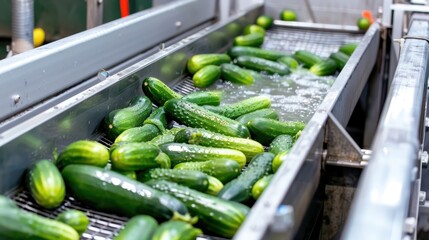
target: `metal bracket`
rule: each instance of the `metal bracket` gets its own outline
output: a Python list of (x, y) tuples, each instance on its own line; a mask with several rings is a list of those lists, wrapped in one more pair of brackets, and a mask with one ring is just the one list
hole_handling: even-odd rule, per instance
[(87, 29), (89, 29), (100, 25), (103, 24), (103, 1), (101, 0), (87, 0)]
[(327, 129), (325, 141), (326, 145), (326, 154), (324, 154), (326, 164), (331, 165), (342, 166), (347, 167), (362, 168), (366, 165), (371, 153), (371, 150), (362, 150), (355, 142), (332, 114), (329, 114), (327, 121)]

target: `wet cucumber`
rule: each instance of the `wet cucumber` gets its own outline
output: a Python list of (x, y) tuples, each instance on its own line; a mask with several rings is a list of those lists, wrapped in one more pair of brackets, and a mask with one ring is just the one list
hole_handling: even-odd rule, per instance
[(176, 133), (180, 131), (184, 128), (173, 128), (169, 130), (168, 130), (161, 135), (159, 135), (147, 143), (149, 143), (154, 145), (159, 146), (166, 143), (170, 143), (174, 142), (175, 135), (178, 134)]
[(151, 240), (154, 233), (158, 226), (158, 224), (156, 220), (150, 216), (144, 215), (139, 215), (132, 218), (127, 222), (125, 226), (118, 234), (113, 240)]
[(192, 74), (194, 74), (201, 69), (206, 66), (212, 65), (216, 65), (216, 66), (220, 65), (224, 63), (228, 63), (231, 61), (230, 57), (226, 54), (199, 54), (191, 57), (188, 61), (187, 65), (188, 71)]
[(339, 51), (344, 53), (348, 55), (349, 56), (351, 56), (356, 48), (357, 48), (358, 44), (356, 43), (348, 43), (350, 44), (345, 44), (340, 47), (339, 50)]
[(182, 100), (185, 100), (189, 102), (194, 103), (201, 106), (205, 105), (209, 105), (218, 106), (220, 103), (222, 96), (223, 95), (221, 91), (197, 91), (192, 93), (191, 93), (183, 97)]
[(90, 223), (88, 217), (82, 212), (78, 210), (71, 209), (63, 212), (58, 215), (56, 219), (57, 220), (68, 225), (74, 229), (81, 235), (85, 232)]
[(323, 61), (323, 59), (319, 56), (312, 53), (308, 51), (303, 50), (299, 50), (295, 52), (294, 57), (300, 62), (305, 66), (303, 67), (309, 68), (318, 63)]
[(285, 160), (289, 152), (288, 150), (281, 152), (275, 156), (274, 160), (273, 158), (272, 169), (274, 173), (278, 170)]
[(169, 168), (170, 166), (169, 162), (158, 162), (156, 158), (160, 154), (160, 150), (157, 146), (142, 142), (137, 143), (128, 143), (115, 147), (111, 153), (111, 157), (112, 169), (116, 170), (125, 171), (132, 171), (141, 170), (160, 167), (165, 168)]
[(217, 196), (222, 199), (239, 202), (243, 202), (251, 198), (251, 191), (254, 184), (261, 178), (266, 175), (270, 174), (272, 171), (272, 163), (274, 156), (272, 153), (262, 153), (257, 155), (253, 158), (249, 164), (237, 178), (231, 181), (225, 185), (223, 189), (219, 192)]
[(264, 35), (265, 35), (265, 29), (263, 27), (253, 24), (251, 25), (249, 25), (244, 28), (243, 33), (246, 35), (254, 33), (258, 33)]
[(252, 134), (252, 138), (264, 145), (268, 145), (273, 141), (275, 137), (286, 134), (289, 135), (295, 135), (299, 131), (304, 129), (305, 125), (303, 122), (291, 122), (293, 121), (285, 122), (281, 122), (276, 120), (263, 118), (257, 118), (250, 120), (248, 126)]
[(208, 195), (174, 183), (162, 180), (148, 182), (148, 185), (154, 188), (172, 195), (185, 203), (192, 214), (198, 217), (200, 226), (206, 231), (219, 235), (223, 237), (232, 238), (240, 226), (244, 221), (249, 211), (248, 207), (241, 204), (231, 202), (220, 199), (214, 196)]
[(182, 222), (180, 221), (169, 221), (161, 224), (155, 231), (153, 235), (152, 240), (196, 240), (197, 236), (202, 234), (201, 230), (197, 228), (194, 228), (191, 224)]
[(174, 141), (178, 143), (186, 143), (204, 146), (208, 147), (225, 148), (237, 150), (242, 152), (246, 157), (248, 161), (255, 155), (264, 151), (264, 149), (262, 145), (255, 141), (250, 139), (246, 139), (227, 136), (217, 133), (212, 132), (202, 129), (197, 129), (187, 128), (177, 133), (175, 137)]
[(93, 166), (83, 165), (69, 165), (63, 169), (62, 174), (66, 184), (67, 188), (77, 200), (97, 210), (104, 211), (130, 217), (142, 214), (146, 214), (161, 220), (165, 220), (174, 219), (193, 222), (195, 219), (191, 218), (185, 205), (175, 198), (167, 194), (161, 192), (135, 180), (133, 180), (118, 173)]
[(290, 135), (279, 135), (271, 142), (269, 147), (269, 151), (275, 155), (279, 154), (281, 152), (288, 151), (292, 148), (294, 141), (292, 136)]
[(291, 69), (297, 69), (299, 65), (298, 61), (294, 58), (290, 56), (287, 56), (277, 59), (277, 61), (285, 65)]
[(269, 74), (273, 74), (286, 75), (290, 73), (290, 72), (289, 68), (285, 65), (284, 64), (268, 60), (261, 58), (250, 56), (239, 56), (236, 60), (237, 64), (242, 67), (258, 71), (263, 71)]
[(37, 162), (29, 172), (28, 177), (28, 186), (30, 193), (39, 206), (50, 209), (60, 206), (64, 199), (66, 190), (64, 182), (62, 178), (61, 174), (55, 165), (49, 160), (42, 160)]
[(110, 157), (109, 152), (106, 147), (99, 143), (94, 141), (86, 140), (80, 140), (70, 144), (62, 151), (57, 160), (56, 164), (60, 170), (65, 166), (71, 164), (84, 164), (97, 166), (102, 167), (106, 166)]
[(228, 55), (232, 57), (232, 58), (236, 58), (240, 56), (252, 56), (261, 58), (269, 60), (275, 61), (285, 56), (286, 56), (286, 54), (278, 51), (263, 49), (254, 47), (240, 46), (234, 46), (228, 51)]
[(14, 201), (5, 196), (0, 195), (0, 209), (1, 209), (18, 208)]
[(172, 167), (182, 162), (198, 162), (210, 160), (214, 159), (227, 158), (236, 161), (242, 168), (246, 163), (246, 156), (241, 152), (236, 150), (223, 148), (219, 148), (207, 147), (195, 145), (180, 143), (168, 143), (160, 146), (161, 151), (168, 155), (171, 161)]
[(234, 42), (234, 46), (246, 46), (259, 47), (263, 44), (264, 40), (264, 35), (260, 33), (253, 33), (245, 35), (235, 37)]
[(147, 77), (149, 78), (144, 79), (142, 86), (143, 91), (146, 96), (155, 104), (158, 106), (163, 106), (163, 105), (167, 100), (175, 98), (178, 99), (182, 98), (182, 95), (174, 91), (170, 88), (164, 83), (160, 80), (156, 78), (152, 77)]
[(272, 178), (275, 175), (271, 174), (266, 176), (265, 176), (260, 179), (253, 185), (252, 190), (252, 197), (256, 200), (257, 200), (266, 188), (270, 183)]
[(248, 129), (244, 126), (236, 121), (212, 112), (201, 107), (195, 104), (187, 102), (183, 100), (171, 99), (165, 103), (164, 107), (168, 115), (178, 122), (185, 125), (189, 127), (202, 128), (215, 132), (230, 136), (246, 138), (250, 136)]
[(337, 63), (333, 60), (328, 58), (328, 59), (322, 61), (312, 66), (309, 70), (312, 73), (318, 76), (324, 76), (331, 75), (335, 74), (335, 73), (337, 69)]
[(206, 193), (210, 195), (216, 196), (224, 186), (222, 182), (218, 179), (215, 177), (208, 175), (208, 178), (209, 184), (208, 188), (205, 193)]
[(164, 169), (156, 168), (144, 172), (140, 172), (136, 178), (141, 182), (146, 182), (152, 180), (158, 180), (162, 179), (177, 183), (202, 192), (206, 191), (208, 187), (208, 178), (206, 174), (199, 171), (192, 170), (176, 169)]
[(330, 59), (334, 60), (336, 62), (338, 70), (342, 70), (342, 69), (346, 64), (349, 59), (349, 56), (346, 54), (342, 52), (335, 52), (330, 55)]
[(268, 108), (271, 106), (271, 101), (269, 97), (265, 96), (257, 96), (249, 98), (234, 103), (218, 106), (203, 106), (207, 109), (211, 111), (232, 119), (237, 118), (245, 114), (258, 110)]
[(183, 169), (200, 171), (205, 173), (216, 178), (222, 182), (222, 183), (226, 183), (233, 179), (239, 175), (241, 171), (241, 167), (236, 161), (229, 159), (214, 159), (216, 160), (211, 160), (200, 162), (184, 162), (176, 165), (173, 169)]
[(268, 29), (272, 26), (274, 21), (272, 17), (264, 15), (262, 15), (258, 17), (256, 21), (256, 24), (264, 28), (264, 29)]
[(235, 120), (246, 126), (248, 125), (249, 121), (255, 118), (266, 118), (275, 120), (279, 120), (279, 116), (277, 112), (275, 110), (271, 109), (261, 109), (243, 115), (241, 116), (236, 119)]
[(254, 78), (251, 73), (250, 73), (244, 69), (232, 64), (222, 64), (221, 67), (221, 71), (222, 79), (228, 81), (239, 84), (250, 85), (254, 82)]
[(199, 70), (194, 74), (192, 79), (195, 87), (202, 88), (208, 87), (208, 86), (212, 85), (215, 81), (219, 79), (220, 77), (221, 72), (219, 66), (211, 65), (209, 65), (204, 67)]

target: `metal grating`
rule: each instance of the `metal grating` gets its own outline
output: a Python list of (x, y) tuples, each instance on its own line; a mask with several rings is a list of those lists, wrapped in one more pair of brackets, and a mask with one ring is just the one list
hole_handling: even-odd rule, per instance
[[(263, 48), (288, 52), (292, 53), (297, 50), (307, 50), (324, 57), (328, 57), (332, 52), (336, 52), (341, 45), (347, 43), (359, 42), (362, 38), (362, 34), (336, 32), (330, 32), (315, 30), (292, 29), (275, 26), (267, 32)], [(90, 225), (87, 230), (80, 239), (106, 240), (113, 238), (118, 231), (128, 219), (128, 218), (96, 211), (86, 207), (70, 196), (66, 197), (62, 205), (56, 209), (52, 210), (43, 209), (34, 202), (28, 191), (20, 189), (10, 196), (22, 208), (28, 211), (33, 212), (46, 217), (54, 218), (60, 213), (68, 209), (75, 209), (80, 210), (86, 213), (90, 220)], [(193, 84), (191, 77), (187, 76), (171, 88), (176, 91), (185, 95), (198, 90)], [(109, 148), (113, 143), (103, 134), (97, 134), (92, 138)], [(207, 239), (216, 240), (222, 240), (223, 238), (208, 236), (200, 236), (199, 240)]]

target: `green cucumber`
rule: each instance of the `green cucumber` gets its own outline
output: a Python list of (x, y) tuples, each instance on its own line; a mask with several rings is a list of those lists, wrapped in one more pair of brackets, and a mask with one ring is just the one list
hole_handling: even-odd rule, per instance
[(239, 84), (250, 85), (254, 82), (254, 78), (251, 73), (250, 73), (244, 69), (232, 64), (222, 64), (221, 67), (221, 71), (222, 79), (228, 81)]
[(55, 165), (49, 160), (42, 160), (37, 162), (29, 172), (28, 177), (28, 187), (31, 194), (39, 206), (50, 209), (60, 206), (64, 199), (65, 195), (65, 185), (63, 180), (61, 174)]
[(198, 162), (222, 158), (227, 158), (235, 161), (243, 168), (246, 163), (246, 156), (241, 152), (236, 150), (223, 148), (217, 148), (200, 146), (181, 143), (168, 143), (160, 146), (161, 151), (168, 155), (171, 161), (172, 166), (176, 165), (183, 162)]
[(348, 55), (349, 56), (351, 56), (356, 48), (357, 48), (358, 44), (359, 43), (347, 43), (349, 44), (345, 44), (341, 46), (340, 45), (339, 52), (342, 52)]
[(208, 180), (209, 184), (208, 188), (205, 193), (206, 193), (210, 195), (216, 196), (224, 186), (222, 182), (218, 179), (215, 177), (208, 175)]
[(189, 102), (194, 103), (201, 106), (206, 105), (210, 105), (217, 106), (220, 104), (223, 93), (220, 91), (198, 91), (191, 93), (183, 97), (182, 100), (185, 100)]
[(241, 171), (241, 167), (236, 161), (229, 159), (214, 159), (216, 160), (211, 160), (200, 162), (184, 162), (176, 165), (173, 169), (183, 169), (200, 171), (205, 173), (216, 178), (222, 182), (222, 183), (226, 183), (233, 179), (239, 175)]
[(194, 74), (201, 69), (206, 66), (212, 65), (216, 65), (216, 66), (220, 65), (224, 63), (228, 63), (231, 61), (230, 57), (226, 54), (199, 54), (191, 57), (188, 61), (187, 65), (188, 71), (192, 74)]
[(256, 24), (264, 28), (264, 29), (268, 29), (272, 26), (274, 21), (272, 17), (266, 15), (263, 15), (259, 16), (256, 20)]
[(252, 33), (250, 34), (234, 37), (234, 46), (246, 46), (259, 47), (263, 44), (264, 40), (264, 35), (260, 33)]
[(258, 71), (263, 71), (269, 74), (288, 75), (290, 72), (289, 68), (285, 65), (284, 64), (268, 60), (261, 58), (250, 56), (239, 56), (236, 60), (237, 64), (242, 67)]
[(57, 220), (70, 226), (74, 229), (81, 235), (85, 232), (90, 223), (88, 217), (83, 212), (78, 210), (71, 209), (63, 212), (58, 215), (56, 219)]
[(312, 66), (309, 70), (312, 73), (318, 76), (324, 76), (331, 75), (335, 74), (335, 73), (337, 69), (337, 65), (335, 61), (329, 58)]
[(221, 133), (225, 135), (237, 137), (241, 137), (246, 138), (250, 136), (249, 132), (247, 128), (241, 124), (233, 120), (215, 113), (209, 111), (195, 104), (184, 101), (182, 100), (172, 99), (167, 101), (164, 106), (166, 113), (170, 116), (176, 121), (189, 127), (202, 128), (215, 132)]
[(247, 35), (249, 34), (258, 33), (264, 35), (265, 35), (266, 32), (264, 28), (255, 24), (251, 24), (253, 25), (249, 25), (244, 28), (243, 33), (243, 34)]
[(234, 201), (238, 202), (242, 202), (247, 200), (251, 198), (251, 194), (252, 186), (261, 178), (271, 173), (272, 171), (272, 163), (274, 156), (272, 153), (262, 153), (257, 155), (253, 158), (249, 164), (237, 178), (231, 181), (225, 185), (223, 189), (219, 192), (217, 196), (222, 199)]
[(0, 195), (0, 209), (17, 208), (18, 208), (15, 202), (7, 197), (5, 196)]
[(249, 160), (255, 155), (264, 151), (264, 149), (262, 145), (255, 141), (250, 139), (246, 139), (227, 136), (217, 133), (212, 132), (202, 129), (196, 129), (188, 128), (184, 129), (176, 134), (174, 141), (178, 143), (186, 143), (204, 146), (208, 147), (225, 148), (237, 150), (242, 152), (246, 157)]
[(184, 128), (173, 128), (169, 130), (168, 130), (161, 135), (159, 135), (147, 143), (149, 143), (154, 145), (159, 146), (166, 143), (170, 143), (174, 142), (175, 135), (178, 134), (176, 133), (180, 131)]
[(208, 186), (208, 178), (206, 174), (202, 172), (193, 170), (175, 169), (165, 169), (155, 168), (144, 172), (140, 172), (136, 178), (141, 182), (146, 182), (152, 180), (157, 180), (161, 179), (171, 181), (188, 187), (203, 192), (207, 190)]
[(120, 230), (117, 236), (112, 239), (114, 240), (151, 240), (154, 233), (158, 226), (157, 221), (153, 217), (145, 215), (139, 215), (133, 217), (127, 222), (122, 230)]
[(208, 87), (208, 86), (212, 85), (215, 81), (219, 79), (220, 77), (221, 72), (219, 66), (211, 65), (209, 65), (204, 67), (199, 70), (194, 74), (192, 79), (195, 87), (202, 88)]
[(266, 118), (270, 119), (279, 120), (279, 116), (277, 112), (275, 110), (271, 109), (261, 109), (243, 115), (241, 116), (236, 119), (235, 120), (246, 126), (248, 126), (249, 121), (255, 118)]
[(260, 179), (253, 185), (252, 190), (252, 197), (256, 200), (257, 200), (269, 184), (270, 183), (272, 178), (275, 175), (271, 174), (266, 176), (265, 176)]
[(142, 214), (146, 214), (158, 219), (163, 220), (175, 219), (186, 221), (196, 221), (189, 214), (187, 207), (177, 199), (167, 194), (161, 192), (135, 180), (133, 180), (118, 173), (93, 166), (83, 165), (69, 165), (63, 169), (62, 174), (68, 189), (76, 199), (96, 210), (104, 211), (130, 217)]
[(254, 47), (240, 46), (234, 46), (228, 51), (228, 55), (232, 57), (232, 58), (236, 58), (240, 56), (252, 56), (262, 58), (269, 60), (275, 61), (285, 56), (286, 56), (286, 54), (278, 51), (272, 50), (263, 49)]
[(289, 150), (284, 150), (286, 151), (281, 152), (274, 157), (272, 164), (272, 169), (274, 173), (276, 172), (283, 163), (287, 156), (289, 152)]
[(125, 130), (135, 127), (142, 126), (145, 119), (149, 116), (152, 111), (152, 102), (145, 96), (138, 96), (132, 99), (128, 107), (112, 111), (105, 117), (104, 122), (107, 130), (107, 134), (109, 138), (114, 139)]
[(197, 228), (194, 228), (191, 224), (178, 221), (169, 221), (161, 224), (155, 231), (153, 235), (152, 240), (196, 240), (197, 236), (202, 234), (201, 230)]
[(295, 52), (294, 57), (300, 62), (305, 66), (303, 67), (309, 68), (318, 63), (323, 61), (323, 58), (308, 51), (303, 50), (299, 50)]
[(240, 226), (244, 221), (249, 211), (248, 207), (243, 205), (220, 199), (214, 196), (208, 195), (174, 183), (163, 180), (149, 181), (147, 185), (172, 195), (182, 201), (193, 215), (197, 216), (203, 230), (219, 235), (223, 237), (232, 238)]
[(292, 136), (290, 135), (279, 135), (271, 142), (269, 148), (269, 152), (273, 153), (275, 155), (279, 154), (279, 153), (284, 151), (288, 151), (292, 148), (294, 141)]
[(299, 131), (304, 129), (305, 125), (303, 122), (295, 122), (291, 121), (287, 122), (281, 122), (276, 120), (263, 118), (257, 118), (250, 120), (248, 126), (252, 134), (252, 138), (264, 145), (268, 145), (273, 141), (275, 137), (286, 134), (289, 135), (295, 135)]
[(294, 142), (296, 142), (301, 135), (302, 133), (302, 131), (298, 131), (293, 138)]
[(277, 59), (277, 61), (285, 65), (291, 69), (297, 69), (299, 65), (298, 61), (294, 58), (290, 56), (287, 56)]
[(262, 109), (269, 108), (271, 105), (271, 99), (267, 96), (256, 96), (254, 97), (248, 98), (235, 103), (218, 106), (203, 106), (207, 109), (211, 111), (232, 119), (238, 118), (242, 115)]
[(134, 171), (126, 171), (114, 170), (115, 169), (111, 170), (119, 173), (134, 180), (138, 179), (137, 178), (136, 172)]
[(61, 153), (58, 157), (56, 163), (59, 169), (60, 169), (67, 165), (72, 164), (84, 164), (97, 166), (102, 167), (106, 166), (110, 157), (109, 152), (106, 147), (99, 143), (94, 141), (86, 140), (79, 140), (68, 145)]
[(17, 208), (0, 208), (0, 239), (15, 240), (33, 239), (36, 240), (79, 240), (79, 234), (71, 227), (58, 221), (43, 217), (33, 213)]
[(349, 56), (346, 54), (342, 52), (335, 52), (330, 55), (330, 59), (334, 60), (336, 62), (338, 70), (342, 70), (343, 68), (346, 64), (349, 59)]
[(116, 170), (125, 171), (131, 171), (142, 170), (150, 168), (158, 168), (156, 167), (169, 168), (169, 162), (157, 162), (156, 157), (160, 154), (160, 150), (157, 146), (142, 142), (137, 143), (129, 143), (118, 146), (111, 152), (111, 157), (112, 169)]
[(164, 104), (167, 100), (175, 98), (178, 99), (182, 98), (182, 95), (176, 92), (170, 88), (164, 83), (160, 80), (156, 78), (152, 77), (147, 77), (149, 78), (144, 79), (142, 86), (143, 91), (146, 96), (155, 104), (160, 107)]

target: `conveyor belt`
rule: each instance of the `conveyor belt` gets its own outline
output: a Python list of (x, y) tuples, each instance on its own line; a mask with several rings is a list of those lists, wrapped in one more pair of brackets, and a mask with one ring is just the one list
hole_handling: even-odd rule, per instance
[[(267, 31), (263, 48), (283, 51), (292, 53), (297, 50), (307, 50), (324, 57), (328, 57), (330, 53), (337, 51), (341, 45), (347, 43), (358, 42), (362, 39), (363, 35), (361, 34), (341, 32), (330, 32), (314, 30), (290, 29), (276, 26)], [(14, 199), (20, 207), (29, 211), (48, 217), (53, 218), (65, 210), (70, 209), (77, 209), (85, 212), (88, 216), (90, 220), (90, 226), (87, 231), (83, 234), (82, 239), (91, 239), (98, 240), (111, 239), (123, 225), (127, 218), (121, 217), (92, 210), (84, 206), (68, 195), (63, 204), (58, 208), (52, 211), (41, 208), (32, 200), (27, 191), (21, 190), (12, 195), (12, 199)], [(190, 77), (187, 77), (172, 87), (174, 90), (183, 94), (187, 94), (196, 90)], [(92, 138), (109, 147), (113, 143), (101, 135), (96, 135)], [(199, 239), (223, 239), (214, 237), (205, 236)]]

